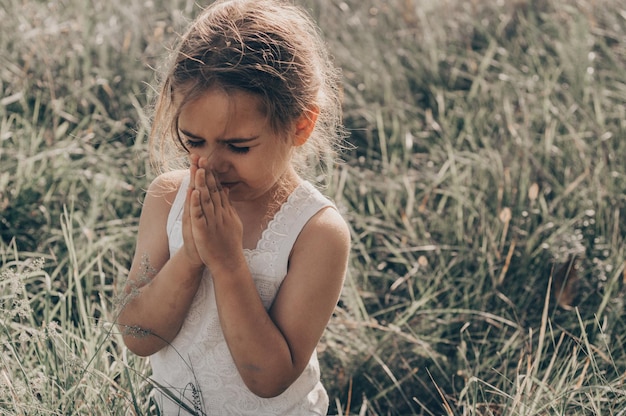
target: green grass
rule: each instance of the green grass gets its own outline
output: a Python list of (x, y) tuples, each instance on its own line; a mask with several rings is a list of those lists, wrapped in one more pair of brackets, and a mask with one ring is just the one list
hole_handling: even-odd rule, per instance
[[(362, 0), (320, 2), (302, 1), (317, 19), (344, 74), (344, 109), (351, 147), (329, 178), (327, 191), (341, 207), (352, 228), (354, 244), (345, 292), (321, 344), (322, 376), (331, 396), (331, 411), (345, 415), (623, 415), (626, 404), (625, 246), (626, 225), (626, 8), (616, 0), (528, 0), (497, 6), (497, 2)], [(126, 350), (114, 328), (119, 286), (130, 264), (142, 195), (151, 177), (145, 146), (149, 122), (145, 108), (153, 95), (154, 71), (175, 35), (198, 10), (192, 1), (111, 1), (107, 2), (7, 0), (0, 7), (0, 285), (0, 414), (48, 415), (85, 414), (151, 414), (149, 365)]]

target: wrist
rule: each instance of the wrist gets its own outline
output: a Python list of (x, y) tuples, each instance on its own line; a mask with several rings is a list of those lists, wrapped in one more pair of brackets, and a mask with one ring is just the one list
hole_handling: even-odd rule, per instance
[(192, 279), (201, 276), (205, 266), (201, 259), (193, 259), (185, 252), (184, 248), (179, 249), (175, 256), (179, 258), (177, 260), (178, 265), (176, 267), (182, 272), (184, 272), (180, 274), (190, 276)]
[(229, 281), (233, 279), (233, 276), (237, 276), (249, 274), (249, 269), (243, 252), (238, 252), (236, 255), (227, 259), (223, 259), (219, 261), (213, 261), (208, 264), (207, 267), (210, 271), (213, 278), (218, 279), (222, 276), (228, 276)]

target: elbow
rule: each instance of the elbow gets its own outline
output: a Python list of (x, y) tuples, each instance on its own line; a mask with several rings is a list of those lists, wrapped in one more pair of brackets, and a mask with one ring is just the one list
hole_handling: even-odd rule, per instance
[(276, 361), (263, 366), (254, 365), (242, 366), (239, 367), (239, 372), (247, 388), (255, 395), (261, 398), (266, 399), (274, 398), (283, 394), (300, 376), (306, 364), (299, 366), (291, 361)]
[(128, 339), (124, 338), (124, 342), (127, 348), (134, 354), (141, 357), (147, 357), (157, 352), (163, 347), (157, 346), (153, 343), (145, 342), (140, 342), (135, 339)]
[(279, 396), (287, 390), (288, 386), (285, 387), (281, 386), (277, 386), (265, 385), (263, 386), (248, 386), (248, 387), (252, 393), (261, 398), (268, 399), (273, 398)]
[(122, 338), (127, 348), (134, 354), (138, 356), (145, 357), (149, 356), (159, 351), (163, 346), (151, 332), (151, 331), (137, 326), (131, 327), (125, 326), (122, 331)]
[(270, 377), (272, 378), (260, 377), (262, 378), (246, 379), (244, 377), (244, 382), (250, 391), (258, 397), (267, 399), (279, 396), (287, 390), (294, 380), (283, 380), (279, 377)]
[(126, 347), (134, 354), (141, 357), (147, 357), (153, 354), (158, 351), (153, 348), (151, 348), (142, 344), (138, 343), (132, 341), (124, 340)]

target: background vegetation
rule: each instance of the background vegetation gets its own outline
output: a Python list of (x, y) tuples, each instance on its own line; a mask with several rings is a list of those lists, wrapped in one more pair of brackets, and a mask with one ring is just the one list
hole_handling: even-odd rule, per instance
[[(341, 206), (352, 227), (354, 246), (345, 293), (320, 347), (323, 377), (331, 398), (331, 411), (346, 415), (624, 415), (626, 407), (626, 366), (624, 306), (626, 211), (626, 9), (618, 0), (421, 1), (416, 0), (302, 1), (319, 22), (344, 75), (345, 120), (352, 145), (328, 180), (327, 191)], [(199, 10), (192, 0), (60, 1), (1, 0), (0, 17), (0, 414), (49, 415), (88, 414), (152, 414), (148, 364), (125, 350), (114, 327), (117, 290), (129, 267), (143, 192), (151, 177), (146, 156), (147, 106), (153, 95), (154, 71), (174, 37)]]

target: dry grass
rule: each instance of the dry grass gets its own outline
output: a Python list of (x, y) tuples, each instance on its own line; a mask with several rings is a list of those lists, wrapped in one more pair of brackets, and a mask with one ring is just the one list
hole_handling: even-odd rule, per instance
[[(321, 345), (324, 380), (331, 396), (333, 413), (369, 415), (623, 415), (626, 366), (624, 311), (626, 184), (626, 72), (626, 9), (616, 0), (528, 0), (497, 6), (495, 2), (344, 1), (319, 2), (303, 1), (318, 20), (344, 75), (345, 120), (353, 147), (331, 174), (328, 190), (342, 208), (352, 227), (354, 244), (349, 277), (342, 301)], [(174, 35), (197, 10), (192, 1), (113, 1), (89, 5), (80, 1), (47, 2), (7, 0), (0, 10), (0, 166), (0, 315), (0, 414), (150, 414), (147, 362), (126, 352), (113, 328), (117, 284), (127, 275), (142, 194), (150, 177), (145, 149), (148, 120), (144, 109), (152, 95), (153, 69)]]

